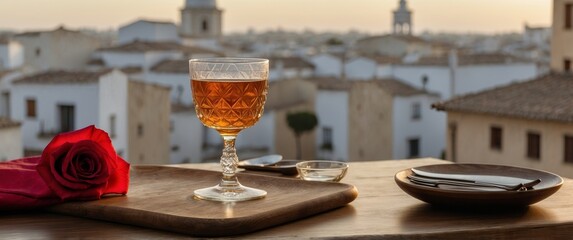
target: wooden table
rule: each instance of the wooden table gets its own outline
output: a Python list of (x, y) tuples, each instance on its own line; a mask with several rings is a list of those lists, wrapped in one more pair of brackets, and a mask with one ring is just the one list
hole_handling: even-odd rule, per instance
[[(238, 237), (251, 239), (288, 238), (329, 238), (424, 239), (573, 239), (573, 187), (572, 180), (567, 179), (561, 189), (551, 197), (526, 209), (503, 212), (472, 211), (462, 212), (435, 208), (411, 197), (398, 188), (393, 179), (393, 175), (400, 170), (417, 166), (448, 162), (433, 159), (378, 161), (370, 162), (352, 162), (347, 176), (343, 182), (355, 185), (359, 191), (359, 197), (348, 206), (298, 221)], [(102, 238), (106, 239), (187, 238), (188, 236), (138, 227), (40, 212), (0, 214), (0, 239), (17, 238), (30, 239), (59, 238)], [(205, 169), (218, 169), (218, 164), (188, 164), (180, 166)]]

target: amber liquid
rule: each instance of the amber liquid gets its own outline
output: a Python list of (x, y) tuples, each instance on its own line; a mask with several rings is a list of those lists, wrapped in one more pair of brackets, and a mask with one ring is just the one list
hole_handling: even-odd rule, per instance
[(253, 126), (259, 119), (262, 115), (268, 87), (267, 80), (195, 80), (191, 79), (191, 84), (194, 102), (197, 115), (200, 120), (205, 126), (216, 129), (223, 135), (236, 135), (243, 129)]

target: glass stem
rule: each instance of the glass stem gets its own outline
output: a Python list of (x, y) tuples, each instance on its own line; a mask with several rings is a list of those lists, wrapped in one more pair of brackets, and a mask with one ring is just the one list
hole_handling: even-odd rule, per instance
[(238, 161), (238, 157), (236, 153), (235, 145), (236, 135), (227, 135), (223, 137), (224, 143), (224, 147), (222, 156), (220, 161), (223, 171), (223, 177), (220, 184), (220, 187), (225, 188), (235, 188), (240, 185), (236, 177), (236, 172)]

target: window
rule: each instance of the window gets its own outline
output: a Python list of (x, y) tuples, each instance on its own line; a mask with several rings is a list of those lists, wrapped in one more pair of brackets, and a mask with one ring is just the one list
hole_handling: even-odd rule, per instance
[(326, 150), (332, 150), (333, 148), (333, 142), (332, 144), (333, 138), (333, 131), (331, 127), (323, 127), (322, 130), (322, 139), (323, 137), (321, 149)]
[(75, 119), (74, 106), (72, 105), (61, 105), (59, 106), (60, 114), (60, 131), (63, 132), (67, 132), (72, 131), (75, 129), (74, 122), (75, 124)]
[(408, 142), (409, 149), (408, 152), (408, 156), (409, 158), (418, 157), (420, 154), (420, 142), (419, 138), (415, 138), (413, 139), (409, 139)]
[(565, 72), (570, 72), (571, 70), (571, 60), (569, 59), (564, 59), (564, 66), (563, 68)]
[(144, 133), (144, 129), (143, 124), (139, 123), (137, 127), (137, 131), (138, 137), (143, 137)]
[(207, 19), (203, 19), (201, 26), (202, 24), (202, 30), (204, 33), (208, 32), (208, 23)]
[(110, 129), (110, 137), (113, 138), (116, 136), (116, 116), (117, 115), (113, 114), (109, 116), (111, 117), (109, 119)]
[(571, 3), (567, 3), (565, 6), (565, 21), (564, 26), (565, 24), (565, 29), (571, 29), (573, 24), (573, 4)]
[(529, 132), (527, 134), (527, 157), (531, 159), (534, 159), (539, 160), (540, 158), (540, 153), (541, 137), (539, 133)]
[(421, 79), (422, 85), (422, 90), (426, 90), (427, 82), (428, 84), (429, 79), (427, 75), (423, 75)]
[(26, 116), (30, 118), (34, 118), (37, 116), (36, 111), (36, 100), (34, 99), (27, 99), (26, 102)]
[(414, 103), (412, 106), (412, 110), (411, 119), (413, 120), (417, 120), (421, 119), (421, 104), (419, 103)]
[(565, 135), (564, 138), (564, 162), (571, 163), (573, 163), (573, 136), (571, 135)]
[(38, 58), (41, 54), (41, 49), (40, 48), (36, 48), (35, 50), (35, 54)]
[(502, 148), (502, 128), (500, 127), (491, 127), (490, 130), (490, 148), (496, 150), (501, 150)]

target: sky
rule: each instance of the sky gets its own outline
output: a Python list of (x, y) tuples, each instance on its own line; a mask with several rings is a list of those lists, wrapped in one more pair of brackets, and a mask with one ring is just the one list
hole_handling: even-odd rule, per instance
[[(287, 30), (298, 30), (311, 29), (317, 31), (329, 31), (344, 32), (352, 29), (373, 34), (389, 32), (391, 28), (391, 11), (397, 8), (398, 0), (218, 0), (218, 7), (224, 10), (223, 23), (224, 33), (245, 31), (250, 28), (258, 31), (281, 28)], [(185, 0), (5, 0), (0, 0), (0, 29), (11, 29), (19, 31), (49, 29), (62, 25), (72, 28), (84, 27), (102, 29), (118, 28), (139, 18), (158, 20), (167, 20), (179, 23), (180, 11), (184, 4)], [(415, 34), (423, 31), (469, 33), (500, 33), (521, 31), (525, 23), (535, 26), (550, 26), (552, 0), (408, 0), (408, 6), (413, 12), (413, 26)]]

